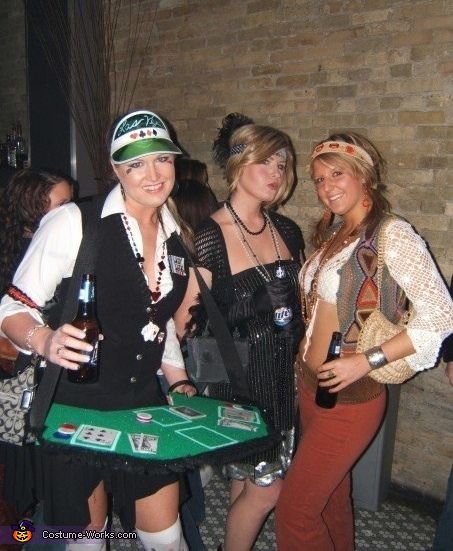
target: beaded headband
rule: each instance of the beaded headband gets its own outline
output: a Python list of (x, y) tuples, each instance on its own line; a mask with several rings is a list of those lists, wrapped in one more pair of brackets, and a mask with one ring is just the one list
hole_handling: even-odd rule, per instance
[(374, 164), (372, 158), (362, 147), (342, 141), (325, 141), (315, 147), (311, 155), (311, 159), (312, 161), (321, 154), (328, 153), (337, 153), (339, 152), (359, 159), (374, 167)]
[[(230, 156), (242, 153), (246, 149), (247, 145), (248, 144), (241, 143), (243, 144), (237, 144), (231, 147), (229, 152)], [(285, 148), (282, 148), (277, 151), (274, 154), (286, 159), (287, 155), (287, 152)]]

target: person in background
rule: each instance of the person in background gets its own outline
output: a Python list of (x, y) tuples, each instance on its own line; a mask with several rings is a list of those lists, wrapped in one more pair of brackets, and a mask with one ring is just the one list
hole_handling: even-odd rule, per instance
[[(23, 257), (30, 243), (32, 236), (37, 229), (43, 217), (50, 211), (72, 200), (75, 184), (69, 176), (59, 170), (51, 169), (38, 169), (28, 168), (15, 173), (12, 177), (0, 196), (0, 218), (2, 222), (0, 229), (0, 289), (1, 295), (11, 282), (13, 274)], [(16, 349), (6, 337), (0, 337), (0, 378), (10, 377), (14, 372), (14, 364), (18, 354)], [(2, 512), (8, 518), (0, 519), (0, 524), (9, 524), (17, 520), (17, 514), (7, 503), (13, 503), (18, 509), (17, 513), (21, 513), (24, 503), (16, 501), (13, 496), (5, 495), (6, 501), (2, 501)], [(0, 458), (4, 460), (2, 449), (0, 445)], [(31, 472), (31, 464), (28, 471)]]
[[(354, 547), (353, 516), (350, 492), (350, 472), (353, 465), (369, 444), (379, 427), (386, 409), (386, 387), (368, 376), (372, 370), (404, 357), (415, 372), (426, 370), (435, 364), (442, 341), (453, 329), (453, 305), (447, 290), (424, 242), (405, 220), (389, 214), (390, 206), (383, 194), (385, 162), (375, 146), (366, 138), (352, 131), (332, 135), (315, 146), (310, 159), (310, 169), (315, 191), (325, 210), (312, 237), (316, 250), (304, 265), (299, 277), (306, 330), (296, 363), (302, 431), (302, 437), (285, 482), (275, 511), (277, 548), (287, 551), (352, 551)], [(391, 339), (362, 353), (355, 352), (361, 323), (376, 305), (377, 239), (381, 225), (391, 219), (385, 229), (385, 263), (380, 291), (382, 313), (395, 324), (405, 311), (406, 297), (412, 303), (414, 311), (406, 329)], [(337, 394), (337, 405), (331, 409), (324, 409), (315, 404), (315, 393), (318, 384)], [(341, 357), (324, 364), (333, 331), (342, 333)], [(338, 216), (341, 223), (331, 227), (333, 215)]]
[[(440, 516), (435, 536), (433, 547), (433, 551), (450, 551), (453, 546), (453, 464), (452, 466), (448, 481), (445, 501), (442, 512)], [(453, 386), (453, 335), (451, 335), (443, 342), (443, 360), (446, 364), (445, 373), (450, 385)], [(453, 275), (450, 284), (450, 294), (453, 295)]]
[[(117, 183), (104, 200), (99, 226), (99, 241), (94, 270), (97, 286), (97, 313), (103, 332), (99, 382), (87, 386), (71, 383), (63, 372), (54, 399), (57, 403), (100, 410), (116, 410), (167, 404), (155, 374), (160, 367), (174, 391), (193, 396), (194, 388), (188, 384), (174, 325), (169, 323), (177, 314), (191, 276), (183, 248), (177, 234), (191, 247), (189, 231), (179, 217), (170, 196), (175, 180), (174, 161), (180, 150), (171, 139), (166, 126), (159, 116), (149, 111), (141, 110), (124, 115), (112, 126), (110, 156)], [(38, 449), (37, 457), (40, 473), (38, 496), (43, 504), (44, 520), (48, 525), (61, 526), (76, 525), (102, 531), (107, 524), (107, 491), (113, 493), (113, 504), (125, 530), (136, 530), (145, 549), (150, 551), (187, 550), (179, 519), (179, 474), (171, 473), (157, 475), (85, 465)], [(0, 308), (0, 329), (25, 353), (34, 353), (67, 370), (76, 370), (93, 347), (83, 340), (85, 333), (68, 323), (59, 326), (56, 314), (45, 325), (39, 310), (53, 297), (61, 281), (61, 296), (72, 273), (82, 237), (81, 211), (77, 205), (71, 204), (51, 212), (36, 233), (13, 279), (14, 286), (27, 298), (28, 305), (23, 304), (16, 292), (14, 298), (8, 293), (3, 297)], [(105, 549), (105, 540), (86, 539), (68, 544), (68, 550)]]
[(60, 171), (51, 169), (37, 169), (29, 168), (17, 172), (12, 178), (0, 196), (0, 216), (2, 223), (0, 230), (0, 249), (2, 253), (0, 257), (0, 290), (3, 294), (4, 290), (11, 282), (13, 274), (22, 259), (34, 233), (37, 229), (43, 216), (50, 211), (73, 200), (74, 182), (69, 176)]
[[(230, 502), (223, 548), (227, 551), (245, 551), (251, 549), (265, 519), (274, 506), (294, 449), (294, 432), (295, 410), (293, 361), (300, 335), (300, 307), (297, 277), (303, 253), (302, 233), (295, 222), (273, 211), (288, 198), (295, 182), (294, 151), (288, 135), (276, 129), (254, 124), (251, 119), (235, 113), (225, 118), (214, 146), (215, 161), (224, 169), (230, 195), (225, 204), (200, 226), (195, 235), (195, 246), (200, 270), (231, 330), (250, 342), (250, 354), (246, 377), (249, 390), (248, 398), (264, 410), (283, 438), (282, 442), (261, 453), (256, 453), (236, 463), (227, 465), (224, 470), (231, 482)], [(209, 384), (209, 396), (231, 401), (234, 397), (229, 383)], [(279, 308), (284, 312), (286, 327), (279, 329), (274, 322), (274, 310)]]
[(218, 209), (218, 203), (214, 193), (208, 185), (204, 184), (197, 180), (190, 179), (178, 180), (178, 191), (174, 196), (174, 200), (177, 206), (179, 214), (194, 231), (196, 230), (201, 223), (215, 211)]

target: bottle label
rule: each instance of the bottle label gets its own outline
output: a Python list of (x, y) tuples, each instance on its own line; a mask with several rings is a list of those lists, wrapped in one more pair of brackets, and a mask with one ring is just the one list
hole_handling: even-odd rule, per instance
[(87, 281), (83, 282), (80, 288), (79, 295), (79, 301), (86, 303), (92, 302), (94, 299), (94, 286), (91, 281)]
[(293, 313), (291, 307), (279, 307), (274, 312), (274, 323), (279, 327), (284, 327), (290, 323), (293, 317)]

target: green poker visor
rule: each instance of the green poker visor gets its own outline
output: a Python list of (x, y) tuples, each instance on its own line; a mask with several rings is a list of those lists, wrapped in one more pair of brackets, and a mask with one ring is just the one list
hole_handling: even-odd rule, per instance
[(162, 119), (155, 114), (149, 111), (137, 111), (124, 116), (118, 123), (113, 133), (110, 153), (112, 161), (116, 164), (122, 164), (150, 154), (159, 154), (163, 153), (182, 154), (181, 150), (174, 143), (171, 139), (167, 128)]

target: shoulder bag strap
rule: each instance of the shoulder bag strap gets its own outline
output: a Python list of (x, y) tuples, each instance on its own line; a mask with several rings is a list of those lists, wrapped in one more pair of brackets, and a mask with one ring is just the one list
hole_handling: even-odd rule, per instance
[[(69, 322), (73, 319), (76, 311), (78, 294), (81, 275), (93, 272), (97, 250), (99, 222), (103, 204), (106, 196), (94, 197), (91, 202), (80, 205), (82, 217), (83, 236), (67, 293), (59, 325)], [(63, 368), (48, 361), (34, 398), (30, 414), (30, 425), (33, 431), (39, 432), (42, 428), (49, 409)]]
[(180, 237), (178, 236), (181, 243), (188, 257), (190, 263), (194, 269), (204, 305), (206, 309), (211, 329), (217, 342), (218, 348), (226, 370), (234, 393), (236, 397), (241, 398), (248, 399), (249, 390), (247, 380), (244, 372), (241, 366), (241, 362), (233, 339), (224, 318), (219, 309), (208, 287), (195, 264), (192, 256)]

